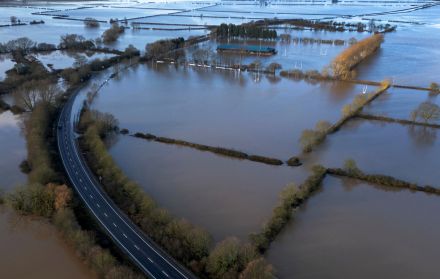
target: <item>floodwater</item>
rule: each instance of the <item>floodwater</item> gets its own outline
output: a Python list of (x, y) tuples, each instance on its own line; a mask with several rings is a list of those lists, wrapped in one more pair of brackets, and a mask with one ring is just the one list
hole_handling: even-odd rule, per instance
[(87, 53), (88, 52), (82, 53), (77, 52), (61, 51), (54, 51), (52, 52), (45, 52), (36, 54), (35, 56), (44, 66), (52, 65), (54, 69), (61, 69), (71, 67), (78, 67), (95, 59), (107, 59), (115, 55), (112, 54), (100, 53), (93, 52)]
[(0, 269), (2, 278), (28, 278), (43, 279), (56, 278), (77, 279), (96, 278), (77, 257), (74, 253), (63, 241), (57, 233), (55, 228), (43, 221), (38, 220), (25, 217), (20, 217), (9, 210), (0, 207), (0, 247), (2, 247), (2, 253), (0, 253)]
[(13, 68), (15, 64), (16, 63), (12, 61), (12, 56), (10, 55), (0, 55), (0, 81), (2, 81), (5, 77), (6, 79), (6, 71), (7, 71)]
[(408, 27), (401, 27), (394, 33), (389, 33), (385, 35), (385, 41), (379, 51), (364, 62), (357, 68), (358, 74), (358, 78), (362, 79), (379, 81), (385, 78), (392, 78), (396, 84), (410, 85), (428, 87), (431, 82), (440, 82), (439, 76), (440, 70), (440, 50), (437, 46), (440, 36), (440, 29), (430, 26), (410, 26)]
[(179, 147), (148, 141), (128, 136), (122, 136), (110, 150), (112, 156), (128, 177), (139, 183), (144, 190), (162, 207), (170, 211), (174, 216), (186, 219), (210, 232), (217, 241), (229, 236), (235, 236), (245, 240), (250, 233), (259, 231), (263, 223), (270, 215), (273, 207), (277, 202), (279, 192), (288, 184), (294, 182), (298, 184), (302, 182), (308, 174), (304, 168), (293, 168), (285, 166), (271, 166), (253, 162), (233, 159), (206, 152), (197, 151), (189, 148)]
[(9, 190), (20, 184), (26, 183), (26, 176), (19, 170), (19, 165), (26, 157), (26, 144), (19, 126), (20, 120), (18, 116), (14, 116), (10, 111), (0, 113), (0, 189), (5, 191)]
[(440, 174), (438, 171), (438, 155), (440, 151), (440, 143), (438, 139), (438, 129), (409, 125), (387, 123), (379, 121), (357, 120), (352, 120), (345, 125), (336, 133), (327, 137), (327, 139), (316, 151), (312, 152), (308, 161), (310, 163), (320, 163), (328, 167), (342, 167), (345, 160), (350, 158), (355, 160), (360, 168), (366, 172), (379, 174), (390, 175), (404, 180), (421, 184), (421, 185), (428, 184), (435, 186), (440, 186)]
[(248, 73), (237, 74), (231, 71), (199, 70), (195, 69), (162, 65), (155, 70), (145, 66), (141, 66), (124, 74), (117, 80), (112, 80), (100, 92), (93, 107), (98, 110), (111, 113), (119, 120), (121, 128), (127, 128), (133, 132), (149, 132), (157, 135), (187, 140), (198, 143), (235, 149), (261, 155), (277, 157), (286, 160), (300, 151), (299, 138), (304, 129), (313, 128), (318, 121), (323, 120), (334, 122), (340, 117), (343, 105), (350, 103), (353, 96), (362, 92), (362, 86), (325, 83), (315, 85), (283, 79), (273, 79), (269, 76), (261, 75), (259, 82), (255, 82), (256, 76)]
[(324, 181), (323, 190), (313, 196), (296, 212), (295, 219), (291, 221), (272, 244), (266, 256), (278, 272), (278, 277), (283, 279), (292, 278), (302, 279), (327, 278), (356, 278), (360, 279), (375, 278), (380, 279), (391, 278), (414, 279), (412, 278), (431, 279), (438, 278), (438, 267), (437, 260), (440, 256), (437, 241), (440, 230), (440, 216), (436, 214), (440, 209), (439, 196), (430, 196), (421, 192), (398, 191), (382, 188), (352, 180), (342, 179), (328, 176)]
[[(330, 64), (333, 59), (346, 48), (349, 46), (349, 40), (352, 38), (359, 40), (369, 35), (369, 33), (347, 32), (342, 33), (311, 31), (305, 30), (301, 31), (285, 28), (277, 30), (278, 35), (285, 34), (289, 34), (292, 39), (303, 38), (312, 38), (322, 40), (344, 40), (346, 44), (342, 45), (325, 44), (319, 43), (289, 42), (289, 43), (278, 40), (242, 40), (238, 39), (230, 40), (213, 40), (203, 43), (198, 46), (188, 50), (188, 58), (192, 58), (193, 51), (200, 48), (211, 50), (211, 59), (226, 65), (237, 64), (249, 64), (258, 60), (261, 64), (261, 69), (263, 69), (271, 63), (278, 63), (286, 70), (299, 69), (304, 71), (311, 70), (315, 70), (320, 71)], [(277, 54), (268, 56), (250, 55), (244, 55), (229, 53), (218, 53), (216, 50), (219, 44), (253, 45), (259, 47), (270, 47), (276, 49)]]
[(421, 103), (426, 102), (430, 102), (435, 104), (440, 105), (440, 99), (436, 96), (430, 95), (429, 91), (422, 91), (406, 89), (393, 88), (389, 89), (389, 90), (374, 101), (373, 104), (364, 109), (366, 113), (370, 114), (379, 115), (383, 115), (394, 118), (411, 120), (411, 114)]
[[(96, 278), (84, 264), (80, 262), (71, 248), (66, 245), (56, 232), (55, 228), (40, 220), (32, 220), (28, 218), (20, 217), (0, 205), (0, 248), (8, 253), (0, 253), (0, 269), (2, 278), (76, 278)], [(21, 116), (15, 116), (9, 111), (0, 113), (0, 192), (12, 192), (17, 186), (25, 184), (28, 178), (19, 169), (20, 162), (26, 158), (26, 144), (21, 129)]]

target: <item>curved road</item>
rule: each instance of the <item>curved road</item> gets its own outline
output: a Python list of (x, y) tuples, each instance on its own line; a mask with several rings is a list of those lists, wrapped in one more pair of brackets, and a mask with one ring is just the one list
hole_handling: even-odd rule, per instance
[(65, 105), (60, 115), (57, 128), (57, 140), (59, 152), (66, 172), (72, 185), (81, 198), (84, 203), (103, 228), (123, 252), (127, 254), (138, 267), (149, 277), (155, 279), (163, 278), (164, 279), (174, 278), (183, 279), (192, 279), (196, 277), (184, 268), (159, 247), (149, 238), (138, 229), (124, 213), (122, 213), (109, 197), (103, 191), (99, 183), (86, 164), (78, 145), (74, 128), (74, 124), (71, 120), (72, 107), (76, 94), (74, 94)]

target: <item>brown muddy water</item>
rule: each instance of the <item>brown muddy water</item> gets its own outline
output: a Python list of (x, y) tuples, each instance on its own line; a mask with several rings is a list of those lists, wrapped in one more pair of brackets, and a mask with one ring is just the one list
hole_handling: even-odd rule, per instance
[[(373, 103), (365, 108), (364, 111), (369, 114), (379, 115), (383, 115), (394, 118), (411, 120), (411, 113), (423, 102), (430, 102), (435, 104), (440, 105), (440, 98), (437, 96), (431, 94), (427, 91), (422, 91), (406, 89), (395, 88), (391, 88), (386, 92), (382, 95), (377, 98)], [(433, 123), (438, 122), (438, 120), (434, 120)]]
[[(41, 220), (19, 217), (11, 211), (0, 206), (0, 245), (1, 249), (0, 258), (0, 278), (73, 278), (96, 278), (85, 265), (79, 261), (71, 248), (66, 245), (57, 233), (54, 227)], [(20, 128), (21, 122), (20, 118), (7, 111), (0, 114), (0, 160), (0, 191), (9, 192), (19, 185), (26, 183), (27, 178), (19, 169), (20, 162), (26, 158), (26, 144)]]
[(275, 157), (286, 160), (300, 151), (299, 138), (304, 129), (313, 128), (318, 121), (323, 120), (334, 122), (340, 117), (342, 107), (351, 101), (354, 96), (362, 92), (362, 86), (336, 83), (309, 84), (305, 82), (297, 82), (285, 79), (275, 79), (263, 75), (257, 83), (253, 74), (243, 73), (239, 75), (229, 71), (199, 70), (163, 65), (156, 70), (141, 66), (122, 75), (119, 80), (112, 80), (101, 91), (93, 107), (101, 111), (112, 113), (119, 120), (121, 128), (127, 128), (131, 131), (150, 132), (156, 135), (186, 140), (198, 143), (235, 149), (255, 154)]
[(220, 240), (229, 236), (235, 236), (245, 239), (252, 232), (258, 231), (263, 223), (270, 215), (273, 207), (277, 202), (279, 193), (283, 187), (292, 182), (301, 183), (307, 175), (307, 171), (303, 168), (296, 168), (271, 166), (253, 162), (227, 158), (206, 152), (196, 151), (188, 148), (171, 146), (123, 135), (111, 149), (111, 154), (117, 163), (130, 178), (138, 182), (146, 192), (156, 200), (159, 205), (167, 209), (175, 216), (187, 219), (192, 223), (198, 225), (207, 230), (212, 234), (215, 240)]
[(20, 217), (9, 210), (0, 207), (0, 245), (2, 253), (0, 253), (0, 262), (1, 278), (33, 278), (37, 279), (56, 278), (66, 278), (77, 279), (96, 278), (76, 256), (72, 250), (66, 245), (57, 233), (55, 228), (43, 221), (37, 219), (33, 220), (29, 218)]
[(21, 172), (18, 165), (26, 158), (26, 144), (21, 132), (19, 116), (15, 116), (9, 111), (0, 113), (0, 189), (5, 190), (3, 191), (9, 190), (18, 185), (26, 182), (26, 175)]
[(356, 120), (352, 120), (336, 133), (328, 137), (325, 143), (312, 153), (307, 163), (312, 163), (319, 162), (324, 165), (330, 167), (342, 167), (345, 160), (350, 158), (355, 160), (361, 169), (368, 173), (373, 173), (389, 175), (405, 180), (421, 184), (429, 184), (435, 186), (440, 186), (440, 174), (438, 171), (440, 144), (438, 140), (438, 129), (409, 125), (387, 123), (378, 121)]
[(385, 188), (377, 188), (361, 182), (333, 177), (326, 177), (322, 191), (314, 195), (296, 214), (295, 220), (290, 222), (271, 246), (266, 257), (277, 269), (279, 278), (313, 279), (318, 278), (355, 278), (362, 279), (372, 278), (431, 279), (438, 278), (439, 273), (437, 260), (440, 256), (440, 250), (437, 244), (437, 239), (440, 232), (440, 218), (437, 213), (440, 209), (439, 197), (420, 193), (414, 193), (407, 191), (396, 191)]

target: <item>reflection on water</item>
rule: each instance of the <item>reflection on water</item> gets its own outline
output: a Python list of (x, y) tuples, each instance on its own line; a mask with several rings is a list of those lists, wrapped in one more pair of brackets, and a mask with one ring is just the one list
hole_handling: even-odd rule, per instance
[(438, 167), (438, 155), (440, 151), (440, 143), (435, 140), (437, 131), (430, 128), (419, 127), (376, 121), (370, 121), (357, 119), (348, 122), (341, 130), (327, 138), (326, 142), (314, 152), (311, 152), (308, 164), (316, 163), (318, 162), (326, 166), (333, 167), (341, 167), (346, 159), (351, 158), (355, 160), (360, 168), (368, 173), (373, 173), (390, 175), (401, 179), (420, 184), (429, 184), (435, 186), (440, 186), (440, 173), (437, 171)]
[(324, 83), (315, 85), (283, 79), (275, 82), (272, 77), (262, 76), (260, 83), (255, 83), (252, 74), (244, 73), (238, 75), (233, 71), (198, 70), (164, 65), (140, 66), (123, 74), (121, 80), (112, 80), (103, 88), (93, 106), (100, 111), (112, 113), (119, 121), (122, 128), (127, 128), (133, 132), (140, 131), (210, 145), (237, 149), (256, 154), (276, 157), (286, 160), (294, 154), (298, 154), (300, 147), (298, 141), (303, 130), (313, 127), (320, 119), (334, 122), (340, 117), (342, 106), (350, 102), (354, 95), (362, 92), (362, 87), (357, 85)]
[(216, 241), (232, 235), (246, 240), (249, 233), (258, 231), (263, 223), (269, 216), (273, 207), (277, 203), (279, 191), (291, 182), (301, 183), (308, 173), (305, 168), (296, 168), (271, 166), (253, 162), (227, 158), (205, 152), (196, 151), (192, 149), (161, 144), (131, 137), (123, 136), (111, 149), (111, 154), (117, 163), (130, 178), (138, 182), (146, 192), (156, 200), (159, 205), (167, 209), (175, 216), (186, 218), (191, 222), (208, 230), (214, 237)]
[(19, 166), (20, 162), (26, 158), (26, 150), (25, 141), (21, 133), (21, 130), (19, 126), (20, 121), (18, 116), (14, 116), (10, 111), (0, 113), (0, 185), (0, 189), (7, 190), (12, 189), (13, 187), (26, 181), (26, 176), (20, 171)]
[[(396, 32), (386, 34), (385, 41), (378, 53), (369, 58), (358, 67), (359, 79), (374, 80), (380, 81), (386, 78), (393, 78), (397, 84), (407, 84), (428, 87), (431, 82), (438, 81), (438, 75), (440, 71), (440, 50), (437, 46), (438, 42), (438, 36), (434, 35), (439, 33), (437, 28), (433, 28), (425, 25), (420, 26), (402, 27)], [(436, 11), (440, 11), (440, 7), (435, 7)]]
[(37, 279), (50, 278), (70, 278), (74, 279), (85, 278), (96, 278), (85, 266), (63, 242), (59, 237), (54, 228), (42, 221), (36, 220), (31, 220), (30, 218), (20, 217), (8, 210), (0, 207), (0, 246), (2, 250), (0, 254), (0, 269), (2, 278), (33, 278)]
[(411, 113), (423, 102), (429, 101), (435, 104), (440, 105), (440, 99), (426, 91), (413, 90), (407, 89), (394, 88), (390, 88), (386, 93), (378, 97), (372, 104), (368, 106), (364, 109), (367, 113), (377, 115), (385, 115), (389, 117), (401, 119), (406, 119), (411, 120)]
[(416, 144), (419, 146), (424, 146), (428, 147), (432, 146), (435, 142), (437, 138), (437, 129), (428, 127), (418, 126), (414, 125), (410, 125), (409, 127), (408, 125), (408, 134), (414, 142)]
[(267, 254), (268, 259), (278, 271), (279, 278), (313, 279), (318, 278), (366, 278), (396, 278), (409, 279), (418, 278), (425, 279), (438, 278), (438, 269), (437, 260), (440, 256), (437, 241), (440, 230), (440, 216), (432, 213), (440, 211), (440, 204), (437, 196), (432, 196), (422, 193), (413, 193), (408, 191), (390, 192), (376, 189), (364, 183), (332, 177), (327, 177), (324, 182), (324, 191), (313, 196), (297, 213), (295, 217), (275, 240)]

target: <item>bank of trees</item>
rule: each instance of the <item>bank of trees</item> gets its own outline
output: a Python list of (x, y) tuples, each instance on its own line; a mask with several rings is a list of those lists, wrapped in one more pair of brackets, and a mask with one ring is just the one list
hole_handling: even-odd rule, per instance
[(302, 147), (303, 152), (311, 152), (313, 148), (321, 143), (326, 139), (327, 135), (333, 133), (339, 129), (343, 125), (352, 118), (356, 116), (363, 108), (365, 106), (371, 102), (390, 87), (390, 80), (385, 80), (381, 82), (381, 86), (373, 93), (360, 94), (356, 95), (352, 103), (345, 105), (342, 110), (342, 116), (336, 123), (332, 124), (326, 121), (321, 121), (317, 123), (315, 129), (307, 129), (302, 132), (300, 139), (300, 143)]
[(106, 42), (106, 44), (115, 42), (119, 37), (120, 35), (124, 33), (125, 29), (122, 25), (121, 27), (117, 22), (114, 22), (109, 29), (106, 30), (102, 35), (102, 39), (105, 44)]
[(116, 203), (135, 223), (172, 256), (203, 277), (214, 278), (229, 278), (233, 279), (244, 278), (263, 268), (265, 277), (254, 277), (264, 279), (269, 277), (272, 271), (271, 267), (261, 259), (254, 247), (249, 244), (243, 243), (234, 238), (227, 239), (219, 243), (211, 251), (212, 239), (206, 231), (192, 225), (185, 220), (173, 218), (165, 209), (160, 208), (142, 189), (139, 185), (127, 178), (114, 162), (107, 150), (99, 131), (103, 125), (98, 124), (99, 120), (95, 116), (100, 114), (85, 110), (81, 118), (81, 127), (84, 132), (82, 143), (83, 150), (87, 151), (88, 162), (94, 172), (101, 177), (104, 188)]
[(312, 174), (307, 178), (305, 182), (298, 187), (294, 184), (291, 184), (284, 188), (280, 194), (279, 203), (273, 210), (272, 215), (263, 227), (261, 232), (251, 235), (251, 238), (254, 245), (261, 253), (265, 252), (268, 248), (270, 244), (281, 231), (292, 217), (293, 209), (296, 208), (306, 201), (321, 185), (321, 183), (326, 174), (326, 169), (321, 166), (315, 166), (312, 170)]
[(268, 39), (277, 39), (277, 34), (276, 30), (272, 30), (258, 25), (252, 24), (253, 23), (238, 25), (232, 24), (228, 24), (222, 23), (216, 30), (216, 34), (218, 37), (227, 38), (235, 37), (242, 38)]
[(59, 48), (64, 49), (81, 50), (85, 50), (95, 48), (95, 43), (91, 40), (86, 40), (84, 36), (76, 34), (66, 34), (61, 36), (60, 41)]
[(37, 104), (41, 103), (54, 104), (57, 96), (59, 96), (62, 92), (57, 83), (50, 80), (30, 80), (17, 88), (13, 93), (13, 95), (16, 105), (22, 108), (27, 111), (33, 111)]
[(302, 132), (300, 139), (300, 143), (304, 152), (309, 152), (311, 151), (313, 147), (318, 145), (324, 141), (329, 128), (331, 127), (331, 123), (330, 123), (326, 121), (320, 121), (316, 124), (315, 129), (307, 129)]
[(361, 40), (347, 48), (332, 61), (330, 67), (332, 74), (335, 78), (344, 79), (350, 79), (354, 78), (355, 74), (353, 70), (358, 64), (371, 55), (380, 47), (384, 39), (383, 34), (375, 34), (365, 39)]
[(147, 44), (145, 48), (146, 52), (146, 58), (155, 60), (159, 59), (170, 58), (175, 59), (180, 56), (178, 49), (185, 47), (185, 41), (183, 37), (178, 37), (180, 38), (159, 40), (155, 42)]
[(402, 189), (406, 189), (414, 191), (420, 191), (428, 193), (436, 194), (440, 194), (440, 188), (435, 187), (428, 185), (421, 186), (414, 183), (409, 182), (398, 179), (387, 175), (375, 174), (368, 174), (364, 173), (361, 169), (359, 169), (356, 163), (353, 159), (349, 159), (345, 161), (343, 168), (328, 168), (327, 173), (329, 174), (348, 177), (358, 179), (370, 183), (390, 187)]

